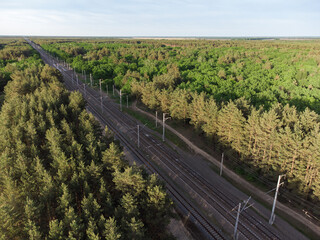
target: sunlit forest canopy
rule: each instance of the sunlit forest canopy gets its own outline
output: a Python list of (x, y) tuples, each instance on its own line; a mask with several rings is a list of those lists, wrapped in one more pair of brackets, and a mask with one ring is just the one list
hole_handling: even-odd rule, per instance
[(114, 78), (117, 85), (128, 91), (132, 90), (130, 84), (133, 79), (140, 81), (152, 81), (156, 78), (165, 78), (165, 74), (173, 70), (179, 77), (169, 84), (175, 88), (187, 89), (191, 91), (204, 92), (212, 96), (219, 103), (223, 101), (233, 100), (243, 97), (256, 107), (261, 106), (268, 110), (274, 102), (293, 105), (301, 111), (307, 107), (319, 113), (320, 82), (318, 81), (320, 74), (320, 40), (289, 41), (279, 40), (186, 40), (164, 40), (96, 39), (67, 39), (45, 40), (37, 40), (48, 51), (72, 64), (76, 68), (92, 73), (94, 77), (106, 80)]

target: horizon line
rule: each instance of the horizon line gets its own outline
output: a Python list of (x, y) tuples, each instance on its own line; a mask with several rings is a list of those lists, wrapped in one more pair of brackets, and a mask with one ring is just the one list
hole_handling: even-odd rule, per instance
[(312, 38), (320, 38), (320, 36), (268, 36), (191, 36), (193, 35), (185, 36), (175, 36), (155, 35), (116, 35), (112, 36), (98, 35), (27, 35), (13, 34), (11, 35), (0, 35), (0, 37), (55, 37), (63, 37), (78, 38), (76, 37), (83, 38), (218, 38), (216, 39), (223, 38), (266, 38), (270, 39), (279, 38), (301, 38), (305, 39)]

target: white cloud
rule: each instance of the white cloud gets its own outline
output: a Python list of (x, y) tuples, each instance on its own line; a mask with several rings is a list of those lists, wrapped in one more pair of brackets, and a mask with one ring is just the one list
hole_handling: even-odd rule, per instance
[(99, 32), (99, 27), (114, 24), (113, 17), (105, 14), (90, 12), (64, 12), (45, 10), (37, 10), (20, 9), (16, 10), (0, 10), (0, 35), (50, 35), (48, 36), (57, 35), (66, 36), (95, 34), (95, 32)]
[(41, 0), (32, 0), (28, 1), (22, 0), (0, 0), (0, 35), (25, 35), (92, 36), (146, 36), (150, 35), (159, 36), (163, 35), (170, 36), (218, 36), (295, 35), (320, 35), (320, 21), (319, 8), (320, 4), (315, 0), (272, 0), (268, 1), (254, 0), (163, 0), (96, 0), (85, 1), (57, 0), (53, 1)]

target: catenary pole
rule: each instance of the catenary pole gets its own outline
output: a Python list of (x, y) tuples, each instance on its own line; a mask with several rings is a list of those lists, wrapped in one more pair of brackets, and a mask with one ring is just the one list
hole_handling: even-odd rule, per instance
[(138, 141), (138, 148), (140, 148), (140, 136), (139, 125), (137, 125), (137, 129)]
[(281, 184), (280, 182), (282, 177), (286, 175), (279, 175), (277, 185), (274, 199), (273, 204), (271, 215), (269, 220), (269, 224), (271, 225), (273, 224), (275, 219), (275, 215), (274, 213), (277, 199), (277, 195), (278, 195), (279, 188)]
[(223, 167), (224, 155), (224, 151), (222, 154), (220, 168), (220, 176), (222, 176)]
[(101, 83), (101, 79), (99, 79), (100, 93), (101, 106), (101, 110), (103, 113), (103, 102), (102, 99), (103, 101), (102, 92)]
[(163, 132), (162, 139), (164, 143), (165, 139), (165, 121), (168, 119), (170, 119), (170, 117), (167, 118), (165, 117), (167, 113), (163, 113)]
[(238, 228), (239, 218), (241, 213), (252, 206), (253, 206), (254, 203), (253, 203), (248, 206), (247, 205), (249, 202), (251, 198), (251, 195), (247, 200), (243, 201), (243, 207), (241, 208), (242, 203), (239, 203), (238, 208), (236, 220), (234, 229), (234, 233), (233, 236), (234, 240), (237, 240), (239, 235), (237, 228)]
[(234, 229), (234, 233), (233, 236), (235, 240), (239, 239), (238, 238), (238, 234), (237, 231), (239, 219), (241, 206), (241, 203), (239, 203), (238, 208), (236, 220)]
[(162, 139), (164, 143), (165, 140), (165, 113), (163, 113), (163, 132)]
[(121, 88), (120, 91), (120, 111), (122, 111), (122, 97)]

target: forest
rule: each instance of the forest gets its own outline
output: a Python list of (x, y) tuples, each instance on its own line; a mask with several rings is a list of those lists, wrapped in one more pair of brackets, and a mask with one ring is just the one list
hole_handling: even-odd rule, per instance
[(125, 39), (33, 39), (51, 54), (68, 63), (80, 73), (91, 74), (96, 82), (101, 79), (104, 84), (110, 85), (114, 84), (119, 88), (135, 97), (150, 109), (168, 113), (183, 124), (191, 124), (198, 133), (214, 143), (216, 149), (221, 149), (251, 168), (259, 175), (275, 183), (279, 174), (286, 174), (285, 188), (302, 199), (319, 205), (320, 193), (320, 100), (320, 40), (295, 41), (221, 40), (147, 40)]
[(121, 146), (113, 139), (113, 134), (107, 128), (103, 130), (93, 116), (85, 110), (86, 103), (80, 92), (70, 92), (65, 89), (62, 82), (62, 76), (59, 71), (44, 64), (34, 50), (25, 41), (12, 39), (1, 41), (0, 59), (1, 63), (0, 82), (4, 89), (4, 101), (1, 108), (0, 119), (0, 239), (89, 239), (93, 240), (104, 239), (169, 239), (174, 238), (165, 230), (173, 214), (172, 210), (173, 204), (166, 192), (163, 183), (159, 181), (155, 175), (148, 175), (145, 170), (134, 165), (130, 166), (124, 157)]
[(4, 98), (4, 88), (7, 83), (11, 79), (10, 75), (17, 69), (24, 69), (28, 67), (31, 62), (39, 64), (41, 60), (40, 61), (39, 57), (34, 50), (25, 42), (20, 39), (12, 39), (4, 38), (0, 40), (0, 106), (2, 105)]

